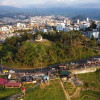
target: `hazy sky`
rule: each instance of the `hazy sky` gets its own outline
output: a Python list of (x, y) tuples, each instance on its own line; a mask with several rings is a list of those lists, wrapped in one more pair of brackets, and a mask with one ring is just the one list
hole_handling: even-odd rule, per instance
[(81, 8), (81, 6), (86, 7), (84, 6), (89, 7), (87, 6), (91, 7), (96, 8), (94, 7), (99, 7), (100, 8), (99, 4), (100, 6), (100, 0), (0, 0), (0, 5), (4, 5), (11, 6), (20, 7), (30, 5), (34, 5), (36, 7), (61, 7), (76, 6), (77, 8), (77, 5), (80, 5)]

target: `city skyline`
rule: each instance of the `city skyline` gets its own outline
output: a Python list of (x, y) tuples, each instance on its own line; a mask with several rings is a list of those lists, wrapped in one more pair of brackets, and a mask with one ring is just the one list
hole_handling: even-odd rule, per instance
[(75, 7), (90, 8), (100, 8), (99, 4), (100, 6), (100, 0), (86, 0), (82, 1), (78, 0), (27, 0), (29, 1), (25, 0), (0, 0), (0, 5), (7, 6), (22, 7), (30, 7), (31, 6), (40, 8), (43, 7), (41, 8), (47, 7), (45, 8), (50, 7)]

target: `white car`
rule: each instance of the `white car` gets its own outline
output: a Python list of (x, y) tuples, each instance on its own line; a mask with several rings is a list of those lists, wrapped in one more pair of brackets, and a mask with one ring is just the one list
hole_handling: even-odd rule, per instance
[(15, 73), (15, 71), (11, 70), (10, 69), (9, 73)]

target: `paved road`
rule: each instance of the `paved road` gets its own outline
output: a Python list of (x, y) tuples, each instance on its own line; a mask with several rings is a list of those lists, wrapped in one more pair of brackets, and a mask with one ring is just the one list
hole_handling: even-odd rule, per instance
[[(54, 64), (55, 65), (46, 66), (45, 68), (41, 68), (33, 69), (34, 68), (26, 69), (20, 69), (10, 68), (2, 65), (0, 65), (0, 70), (2, 70), (2, 66), (3, 66), (3, 69), (11, 70), (15, 70), (17, 72), (26, 72), (30, 73), (40, 71), (46, 72), (52, 69), (53, 68), (58, 68), (59, 65), (64, 65), (68, 63), (67, 61), (66, 63)], [(91, 60), (92, 57), (90, 57), (88, 58), (76, 61), (73, 61), (73, 63), (78, 63), (83, 64), (81, 63), (86, 63), (87, 60)], [(94, 58), (100, 58), (100, 56), (94, 56)], [(70, 62), (69, 61), (69, 63), (70, 63)]]

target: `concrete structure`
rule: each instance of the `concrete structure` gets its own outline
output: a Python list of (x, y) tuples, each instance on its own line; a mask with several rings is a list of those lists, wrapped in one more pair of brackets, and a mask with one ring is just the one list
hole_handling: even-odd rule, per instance
[(81, 29), (85, 30), (86, 28), (90, 27), (90, 23), (85, 21), (83, 21), (80, 26), (80, 30)]
[(97, 68), (96, 67), (93, 67), (89, 68), (77, 69), (70, 70), (71, 73), (74, 74), (79, 74), (86, 73), (95, 72)]
[(77, 24), (81, 23), (80, 22), (79, 18), (77, 21)]
[(100, 36), (100, 32), (98, 31), (88, 31), (87, 35), (90, 39), (93, 35), (97, 40)]
[(64, 31), (65, 29), (65, 24), (63, 23), (57, 23), (56, 28), (58, 31)]
[(89, 22), (89, 18), (87, 16), (86, 21)]
[(36, 41), (42, 41), (42, 39), (43, 39), (41, 35), (40, 36), (39, 34), (35, 40)]
[(97, 23), (96, 23), (98, 31), (100, 32), (100, 22), (99, 22)]
[(47, 29), (43, 29), (42, 32), (47, 33), (49, 31)]
[(24, 23), (17, 23), (17, 28), (26, 28), (26, 24)]
[(68, 27), (71, 23), (72, 22), (68, 19), (66, 23)]
[(73, 28), (73, 30), (79, 31), (80, 29), (81, 28), (77, 25), (76, 24)]

